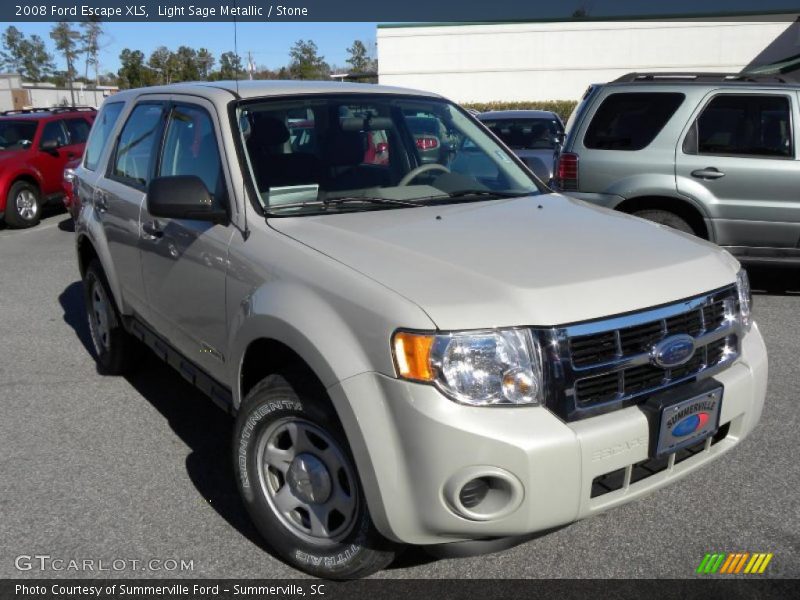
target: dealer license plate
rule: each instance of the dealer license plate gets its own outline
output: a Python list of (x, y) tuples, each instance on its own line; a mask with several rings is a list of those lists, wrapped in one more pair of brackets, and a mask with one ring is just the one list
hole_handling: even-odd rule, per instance
[(713, 434), (718, 428), (722, 398), (722, 386), (689, 399), (664, 407), (661, 414), (660, 427), (656, 449), (656, 456), (661, 456), (675, 452), (680, 449), (694, 444), (703, 439)]

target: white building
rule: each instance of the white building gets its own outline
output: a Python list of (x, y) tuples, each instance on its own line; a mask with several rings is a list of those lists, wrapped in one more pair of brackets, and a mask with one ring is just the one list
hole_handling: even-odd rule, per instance
[(734, 19), (709, 21), (687, 19), (677, 20), (591, 21), (579, 20), (493, 24), (378, 25), (379, 83), (434, 91), (460, 102), (551, 100), (578, 100), (590, 83), (609, 81), (632, 71), (673, 71), (739, 72), (744, 67), (773, 62), (800, 54), (800, 27), (796, 21), (797, 15), (773, 17), (749, 17), (748, 21)]
[(52, 83), (30, 83), (22, 82), (18, 74), (0, 74), (0, 111), (39, 107), (67, 106), (71, 104), (73, 96), (75, 105), (98, 107), (106, 97), (118, 91), (117, 86), (108, 86), (88, 87), (77, 81), (73, 87), (73, 95), (68, 88), (58, 88)]

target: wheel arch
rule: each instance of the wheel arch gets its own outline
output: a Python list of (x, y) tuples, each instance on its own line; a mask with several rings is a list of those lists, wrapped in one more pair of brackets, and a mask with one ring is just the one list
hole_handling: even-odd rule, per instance
[(614, 209), (628, 214), (632, 214), (641, 210), (663, 210), (674, 214), (684, 219), (692, 228), (697, 236), (710, 241), (713, 236), (713, 231), (710, 226), (707, 214), (700, 206), (688, 199), (668, 196), (650, 195), (644, 195), (625, 199), (616, 205)]
[(76, 238), (76, 246), (78, 265), (81, 278), (83, 278), (90, 263), (93, 259), (97, 259), (100, 263), (112, 292), (118, 310), (122, 313), (123, 311), (122, 295), (116, 273), (112, 267), (112, 261), (107, 249), (94, 243), (88, 234), (80, 233)]

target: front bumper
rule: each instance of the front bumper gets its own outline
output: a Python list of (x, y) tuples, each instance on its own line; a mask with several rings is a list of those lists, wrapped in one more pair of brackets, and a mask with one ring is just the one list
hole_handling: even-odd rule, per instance
[[(648, 422), (643, 412), (636, 406), (567, 424), (543, 407), (487, 408), (462, 406), (445, 398), (432, 386), (409, 383), (375, 373), (365, 373), (334, 385), (328, 390), (342, 420), (357, 463), (372, 517), (379, 530), (390, 539), (411, 544), (432, 544), (493, 537), (518, 536), (561, 526), (633, 500), (675, 481), (733, 448), (756, 426), (761, 414), (767, 387), (767, 351), (756, 325), (743, 339), (741, 359), (714, 378), (725, 385), (719, 425), (728, 425), (728, 436), (699, 453), (656, 474), (599, 496), (590, 497), (594, 478), (632, 466), (648, 459)], [(499, 511), (496, 517), (479, 520), (458, 515), (448, 500), (454, 481), (460, 483), (481, 473), (502, 475), (518, 493), (506, 512)]]

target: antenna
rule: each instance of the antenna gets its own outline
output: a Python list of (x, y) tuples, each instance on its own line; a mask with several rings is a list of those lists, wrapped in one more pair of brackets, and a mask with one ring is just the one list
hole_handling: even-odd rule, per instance
[[(239, 63), (240, 63), (238, 51), (238, 25), (237, 20), (235, 15), (233, 16), (234, 28), (234, 53), (237, 59), (236, 64), (237, 66), (235, 75), (236, 89), (237, 97), (239, 94)], [(238, 14), (238, 0), (235, 0), (234, 5), (235, 3), (236, 11)]]

